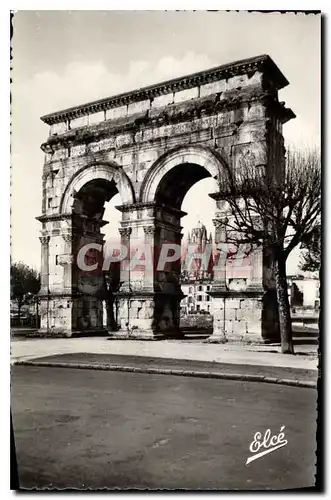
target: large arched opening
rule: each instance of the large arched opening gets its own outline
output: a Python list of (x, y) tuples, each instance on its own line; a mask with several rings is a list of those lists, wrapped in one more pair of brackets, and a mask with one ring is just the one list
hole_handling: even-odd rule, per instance
[[(196, 340), (200, 338), (207, 338), (213, 332), (213, 312), (211, 292), (214, 281), (214, 266), (216, 258), (215, 253), (216, 249), (215, 240), (215, 214), (217, 210), (216, 201), (208, 195), (217, 191), (217, 181), (210, 176), (199, 181), (189, 189), (182, 202), (182, 210), (188, 215), (182, 216), (182, 256), (180, 281), (182, 291), (184, 295), (180, 305), (180, 330), (185, 333), (185, 339)], [(193, 260), (185, 266), (185, 257), (192, 247), (195, 253), (205, 253), (208, 260), (208, 264), (202, 259)]]
[[(181, 283), (183, 279), (183, 265), (185, 270), (195, 268), (197, 261), (185, 253), (182, 243), (183, 237), (187, 229), (184, 218), (188, 215), (183, 209), (185, 199), (191, 199), (190, 204), (194, 203), (189, 193), (194, 186), (202, 186), (201, 195), (196, 197), (195, 204), (200, 205), (203, 213), (204, 195), (208, 206), (213, 205), (212, 213), (206, 214), (209, 224), (209, 228), (217, 206), (213, 200), (208, 199), (208, 194), (212, 192), (218, 192), (224, 168), (227, 168), (223, 158), (208, 148), (185, 146), (172, 151), (157, 161), (150, 170), (146, 177), (142, 187), (140, 198), (143, 203), (155, 203), (155, 220), (154, 245), (160, 255), (164, 256), (166, 252), (162, 252), (162, 246), (168, 244), (183, 248), (179, 259), (163, 262), (158, 261), (154, 277), (154, 290), (160, 294), (156, 299), (157, 309), (161, 318), (166, 307), (169, 328), (180, 329), (180, 320), (181, 302), (186, 299), (181, 288)], [(197, 245), (189, 245), (189, 252), (200, 252), (205, 250), (198, 241)], [(206, 256), (208, 269), (212, 255), (207, 248)], [(210, 189), (208, 193), (204, 192), (204, 183)], [(212, 245), (210, 245), (210, 252), (212, 252)], [(194, 283), (194, 277), (190, 280)], [(200, 191), (194, 190), (196, 194)], [(203, 296), (209, 297), (207, 293)]]

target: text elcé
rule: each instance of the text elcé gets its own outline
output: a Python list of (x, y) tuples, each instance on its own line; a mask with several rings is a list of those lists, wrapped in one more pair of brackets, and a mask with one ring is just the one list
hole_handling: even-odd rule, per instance
[(261, 432), (257, 432), (254, 434), (254, 438), (250, 445), (249, 449), (252, 455), (246, 459), (246, 465), (247, 465), (255, 460), (264, 456), (282, 447), (286, 446), (288, 442), (285, 438), (285, 433), (283, 432), (286, 426), (281, 426), (279, 433), (271, 436), (271, 430), (267, 429), (263, 436)]

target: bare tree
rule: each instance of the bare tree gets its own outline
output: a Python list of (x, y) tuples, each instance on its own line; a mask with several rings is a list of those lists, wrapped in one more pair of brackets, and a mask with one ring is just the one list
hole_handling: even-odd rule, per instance
[(319, 271), (321, 264), (321, 227), (317, 225), (315, 229), (309, 237), (303, 241), (301, 247), (304, 251), (302, 252), (300, 264), (300, 269), (303, 271), (311, 272), (315, 273)]
[(228, 220), (227, 240), (231, 243), (248, 243), (252, 248), (262, 245), (270, 256), (274, 270), (279, 314), (279, 322), (282, 353), (293, 353), (292, 331), (286, 272), (286, 264), (288, 256), (296, 246), (310, 238), (316, 231), (316, 227), (320, 225), (321, 205), (321, 176), (320, 153), (314, 149), (305, 151), (288, 151), (285, 161), (280, 161), (278, 165), (268, 166), (259, 164), (253, 154), (243, 158), (236, 170), (228, 169), (225, 175), (222, 192), (217, 198), (224, 200), (229, 215)]

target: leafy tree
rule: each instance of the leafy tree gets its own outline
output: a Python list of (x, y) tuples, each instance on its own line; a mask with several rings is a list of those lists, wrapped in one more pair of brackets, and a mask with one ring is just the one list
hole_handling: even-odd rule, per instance
[(17, 302), (18, 310), (18, 314), (20, 319), (21, 310), (22, 306), (33, 296), (37, 294), (40, 288), (40, 277), (37, 271), (31, 268), (27, 265), (21, 262), (11, 264), (11, 299)]
[(291, 305), (294, 306), (302, 306), (303, 304), (303, 293), (301, 292), (296, 284), (297, 283), (292, 283), (291, 290)]
[(276, 286), (282, 353), (293, 353), (292, 330), (286, 271), (286, 264), (289, 254), (297, 245), (310, 239), (320, 225), (321, 205), (321, 174), (320, 155), (316, 150), (288, 151), (285, 162), (281, 161), (276, 165), (264, 165), (252, 154), (246, 156), (240, 163), (237, 172), (230, 168), (224, 174), (222, 193), (212, 196), (223, 202), (223, 208), (228, 212), (227, 229), (227, 241), (235, 244), (242, 243), (250, 244), (251, 248), (263, 245), (274, 269)]

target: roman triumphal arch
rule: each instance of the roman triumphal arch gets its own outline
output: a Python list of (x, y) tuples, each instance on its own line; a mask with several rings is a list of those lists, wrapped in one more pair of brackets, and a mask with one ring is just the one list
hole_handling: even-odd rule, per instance
[[(219, 195), (226, 169), (238, 169), (245, 154), (270, 171), (284, 162), (284, 145), (281, 126), (296, 115), (278, 100), (278, 91), (289, 83), (269, 56), (263, 55), (197, 73), (50, 114), (41, 118), (50, 128), (48, 140), (42, 146), (44, 154), (42, 215), (38, 219), (42, 225), (41, 235), (42, 253), (40, 304), (41, 318), (41, 335), (65, 336), (103, 332), (102, 308), (103, 272), (98, 264), (104, 241), (102, 228), (107, 222), (103, 220), (104, 204), (119, 192), (122, 202), (118, 209), (122, 214), (120, 231), (122, 246), (129, 251), (121, 263), (120, 287), (117, 292), (119, 307), (119, 329), (113, 337), (147, 339), (176, 335), (179, 331), (179, 307), (183, 296), (180, 286), (180, 260), (169, 259), (162, 269), (154, 265), (155, 256), (166, 243), (181, 245), (182, 202), (188, 190), (197, 182), (207, 177), (214, 178), (219, 188), (212, 196), (216, 201), (216, 210), (213, 216), (216, 244), (226, 241), (227, 212)], [(277, 319), (272, 268), (263, 249), (255, 249), (245, 264), (235, 270), (228, 259), (217, 266), (211, 291), (214, 325), (212, 340), (275, 340), (277, 336)], [(151, 253), (152, 265), (130, 267), (130, 256), (142, 240)], [(83, 269), (77, 263), (82, 247), (91, 249)]]

